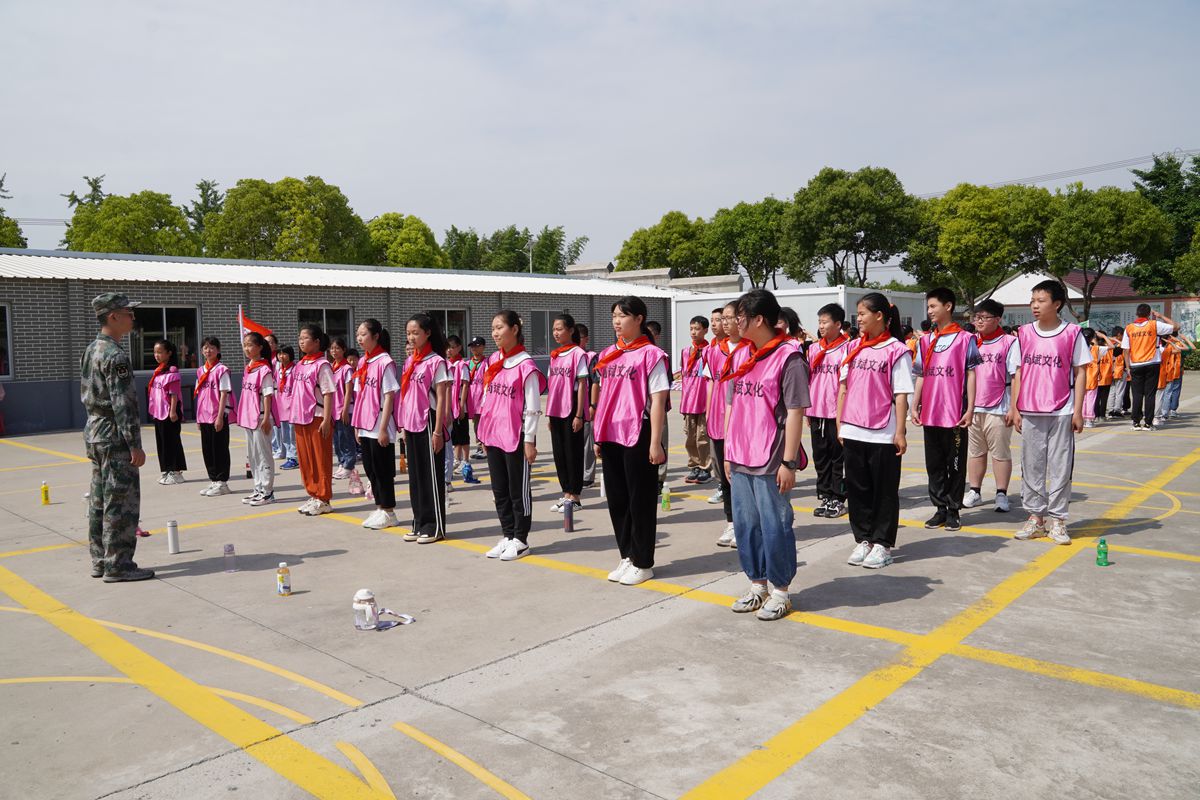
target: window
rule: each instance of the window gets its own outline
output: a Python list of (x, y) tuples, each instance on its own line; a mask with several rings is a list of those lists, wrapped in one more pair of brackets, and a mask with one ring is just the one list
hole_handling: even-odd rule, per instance
[(428, 310), (427, 313), (441, 324), (445, 336), (456, 335), (466, 344), (473, 335), (469, 331), (467, 310)]
[(10, 311), (8, 306), (0, 304), (0, 377), (11, 378), (13, 374), (12, 370), (11, 353)]
[(133, 308), (135, 321), (134, 328), (130, 335), (130, 356), (134, 370), (153, 370), (156, 365), (153, 352), (155, 341), (165, 339), (175, 344), (179, 357), (180, 369), (198, 366), (199, 338), (199, 312), (195, 307), (142, 306)]
[(340, 337), (345, 338), (350, 346), (354, 346), (353, 340), (350, 329), (350, 311), (346, 309), (300, 308), (297, 313), (297, 328), (314, 323), (320, 326), (331, 338)]
[(538, 354), (545, 354), (550, 352), (550, 311), (535, 310), (531, 312), (528, 331), (526, 336), (528, 347), (531, 353)]

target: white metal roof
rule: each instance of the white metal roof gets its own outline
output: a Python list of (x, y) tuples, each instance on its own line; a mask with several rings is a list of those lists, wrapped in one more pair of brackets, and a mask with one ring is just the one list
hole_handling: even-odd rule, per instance
[(267, 262), (75, 253), (60, 251), (22, 251), (0, 248), (0, 278), (93, 280), (111, 282), (174, 283), (210, 283), (432, 290), (623, 296), (633, 293), (643, 297), (668, 298), (691, 293), (608, 280), (532, 274), (394, 268), (278, 262)]

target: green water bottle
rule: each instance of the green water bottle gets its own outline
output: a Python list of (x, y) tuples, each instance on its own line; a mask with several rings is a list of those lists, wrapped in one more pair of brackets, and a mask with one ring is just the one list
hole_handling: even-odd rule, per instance
[(1105, 567), (1110, 565), (1108, 558), (1108, 546), (1106, 540), (1103, 538), (1099, 538), (1096, 549), (1096, 562), (1097, 566)]
[(661, 510), (668, 513), (671, 509), (671, 493), (669, 485), (665, 484), (663, 486), (661, 497)]

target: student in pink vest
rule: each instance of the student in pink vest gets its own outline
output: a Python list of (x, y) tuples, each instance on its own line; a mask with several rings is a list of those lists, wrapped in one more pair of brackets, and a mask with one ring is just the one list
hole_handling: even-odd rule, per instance
[(468, 344), (470, 357), (467, 363), (468, 396), (467, 411), (468, 417), (474, 423), (476, 447), (471, 457), (480, 461), (487, 458), (478, 436), (479, 415), (482, 407), (483, 395), (483, 367), (485, 359), (485, 340), (479, 336), (474, 336)]
[(924, 427), (925, 460), (928, 477), (928, 495), (936, 512), (925, 523), (926, 528), (932, 529), (944, 526), (948, 532), (962, 529), (959, 514), (964, 496), (967, 461), (967, 431), (973, 422), (976, 386), (975, 369), (980, 359), (975, 337), (958, 326), (953, 320), (956, 295), (949, 289), (941, 286), (927, 293), (926, 305), (931, 324), (930, 332), (923, 335), (916, 348), (913, 365), (915, 386), (910, 412), (912, 424)]
[(551, 352), (545, 412), (548, 418), (552, 449), (557, 475), (563, 495), (550, 509), (561, 514), (566, 503), (572, 503), (575, 511), (582, 509), (584, 425), (588, 408), (590, 370), (587, 354), (580, 346), (580, 337), (573, 317), (565, 312), (554, 319), (552, 331), (557, 347)]
[(842, 443), (838, 440), (836, 420), (841, 364), (853, 345), (842, 327), (846, 314), (842, 306), (831, 302), (818, 310), (818, 341), (809, 348), (811, 406), (807, 412), (812, 444), (813, 461), (817, 474), (818, 503), (812, 514), (818, 517), (837, 518), (846, 513), (846, 497)]
[(229, 435), (229, 415), (236, 414), (233, 402), (231, 380), (229, 370), (221, 361), (220, 340), (211, 336), (203, 338), (201, 350), (205, 363), (197, 370), (197, 378), (193, 393), (196, 422), (200, 433), (202, 453), (210, 483), (200, 494), (204, 496), (219, 496), (231, 493), (228, 483), (230, 470)]
[(577, 323), (576, 328), (580, 336), (580, 348), (584, 351), (588, 370), (587, 393), (588, 402), (584, 411), (583, 449), (582, 488), (591, 488), (594, 484), (595, 470), (597, 460), (596, 456), (593, 419), (597, 387), (595, 380), (594, 368), (599, 355), (590, 349), (590, 331), (585, 323)]
[(738, 533), (738, 554), (742, 569), (751, 582), (748, 591), (731, 606), (736, 613), (756, 612), (757, 619), (768, 621), (780, 619), (791, 611), (789, 588), (796, 571), (796, 548), (790, 492), (795, 484), (796, 471), (804, 465), (795, 460), (802, 447), (804, 409), (810, 405), (808, 371), (800, 347), (788, 329), (776, 330), (782, 313), (774, 294), (764, 289), (754, 289), (737, 300), (736, 323), (744, 339), (751, 343), (733, 356), (733, 370), (726, 369), (720, 381), (727, 400), (724, 465), (730, 476), (733, 512)]
[(346, 340), (341, 336), (332, 338), (330, 345), (329, 356), (335, 387), (333, 398), (333, 417), (334, 421), (333, 450), (338, 467), (334, 470), (332, 478), (337, 480), (350, 478), (356, 467), (356, 451), (353, 430), (349, 423), (350, 399), (352, 392), (353, 369), (347, 357), (348, 351)]
[(252, 472), (253, 490), (241, 501), (257, 507), (275, 502), (273, 491), (274, 467), (271, 438), (274, 429), (271, 398), (275, 390), (274, 373), (271, 367), (272, 352), (265, 338), (256, 332), (250, 332), (244, 335), (242, 342), (243, 351), (247, 364), (236, 409), (236, 423), (247, 432), (247, 459)]
[(294, 349), (289, 345), (280, 348), (276, 353), (275, 375), (276, 391), (272, 398), (273, 404), (273, 414), (279, 429), (279, 444), (282, 451), (283, 462), (279, 467), (283, 470), (298, 469), (299, 463), (295, 437), (295, 431), (292, 419), (292, 406), (294, 390), (293, 373), (296, 361)]
[(736, 548), (737, 544), (732, 507), (732, 496), (727, 471), (724, 467), (725, 429), (725, 396), (720, 379), (730, 367), (730, 358), (739, 348), (748, 347), (750, 343), (742, 338), (736, 322), (736, 301), (723, 306), (720, 333), (724, 334), (706, 349), (706, 374), (710, 377), (712, 386), (706, 416), (706, 431), (712, 445), (714, 469), (720, 481), (719, 489), (706, 501), (712, 504), (720, 503), (723, 507), (726, 525), (716, 542), (717, 546)]
[(187, 469), (186, 458), (181, 441), (182, 403), (181, 377), (178, 370), (178, 359), (175, 345), (166, 339), (159, 339), (154, 346), (154, 354), (157, 364), (147, 386), (148, 409), (154, 425), (159, 466), (162, 474), (158, 482), (165, 486), (185, 483), (182, 473)]
[(446, 341), (437, 320), (429, 314), (418, 313), (411, 316), (406, 326), (406, 339), (413, 352), (405, 361), (398, 394), (399, 424), (405, 438), (413, 521), (413, 526), (403, 539), (424, 544), (438, 542), (446, 537), (446, 462), (445, 458), (450, 418), (450, 389), (452, 385), (445, 358), (441, 354), (446, 352)]
[(336, 409), (333, 401), (338, 389), (331, 366), (325, 355), (330, 343), (329, 338), (318, 324), (310, 323), (301, 328), (297, 341), (302, 356), (292, 369), (290, 412), (302, 481), (309, 499), (296, 510), (303, 515), (317, 516), (332, 512), (332, 453), (333, 429)]
[(607, 579), (624, 585), (636, 585), (652, 578), (656, 530), (658, 465), (665, 463), (666, 454), (661, 442), (670, 384), (666, 353), (654, 345), (646, 323), (647, 309), (643, 300), (630, 295), (617, 301), (612, 305), (612, 324), (618, 342), (600, 353), (595, 370), (600, 384), (594, 423), (598, 454), (604, 463), (603, 477), (610, 515), (621, 559)]
[(447, 451), (447, 486), (454, 475), (460, 474), (462, 465), (468, 463), (470, 455), (470, 423), (468, 414), (469, 394), (469, 380), (468, 363), (464, 356), (464, 347), (461, 337), (449, 334), (446, 338), (446, 348), (445, 355), (449, 382), (447, 386), (449, 431), (449, 442), (451, 449)]
[(1084, 429), (1083, 407), (1086, 388), (1086, 372), (1091, 356), (1079, 326), (1062, 320), (1059, 315), (1066, 302), (1066, 291), (1058, 280), (1049, 279), (1032, 288), (1030, 306), (1034, 322), (1020, 327), (1017, 332), (1017, 340), (1009, 350), (1010, 368), (1014, 374), (1011, 385), (1009, 421), (1022, 436), (1022, 504), (1031, 515), (1014, 536), (1022, 540), (1048, 536), (1057, 544), (1069, 545), (1071, 540), (1066, 526), (1072, 482), (1076, 434)]
[(524, 347), (523, 322), (514, 310), (501, 310), (493, 317), (491, 331), (498, 351), (488, 358), (482, 370), (483, 398), (478, 429), (479, 438), (486, 448), (494, 498), (502, 531), (501, 539), (485, 554), (489, 558), (512, 562), (529, 553), (528, 537), (532, 520), (532, 499), (530, 469), (537, 455), (536, 436), (541, 407), (540, 397), (546, 386), (546, 380)]
[(362, 461), (377, 509), (362, 521), (363, 528), (383, 529), (400, 525), (395, 513), (395, 493), (397, 418), (397, 393), (400, 387), (396, 366), (389, 352), (391, 345), (390, 333), (377, 319), (369, 318), (359, 324), (356, 333), (357, 342), (363, 353), (354, 375), (355, 402), (351, 421), (356, 431), (356, 439), (362, 446)]
[(681, 369), (673, 376), (681, 381), (680, 411), (684, 421), (685, 448), (688, 454), (689, 473), (685, 478), (685, 483), (702, 484), (711, 481), (709, 469), (711, 463), (710, 444), (707, 432), (706, 417), (711, 383), (704, 370), (704, 352), (708, 345), (709, 320), (699, 315), (691, 319), (689, 325), (691, 343), (681, 350), (679, 364)]
[(856, 310), (860, 337), (842, 360), (837, 415), (838, 436), (843, 446), (849, 521), (856, 545), (846, 563), (878, 570), (892, 563), (892, 550), (896, 545), (899, 515), (899, 488), (902, 456), (907, 450), (906, 431), (908, 395), (914, 390), (911, 349), (903, 342), (899, 311), (880, 293), (870, 293), (859, 300)]
[(970, 508), (982, 504), (981, 490), (987, 467), (987, 459), (991, 456), (996, 485), (995, 512), (1007, 512), (1011, 509), (1007, 492), (1012, 472), (1012, 459), (1010, 445), (1012, 429), (1007, 420), (1009, 388), (1013, 371), (1009, 367), (1009, 352), (1017, 337), (1005, 333), (1001, 325), (1005, 306), (989, 298), (978, 304), (973, 315), (977, 348), (980, 354), (980, 363), (975, 370), (976, 388), (973, 420), (968, 432), (968, 450), (967, 491), (963, 499), (963, 508)]

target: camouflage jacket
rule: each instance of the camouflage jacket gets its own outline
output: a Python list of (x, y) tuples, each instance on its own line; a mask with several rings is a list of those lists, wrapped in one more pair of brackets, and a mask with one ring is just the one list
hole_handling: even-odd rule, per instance
[(124, 443), (130, 448), (141, 448), (140, 416), (132, 368), (128, 357), (116, 340), (101, 332), (88, 346), (81, 359), (81, 399), (88, 416), (84, 430), (85, 443)]

